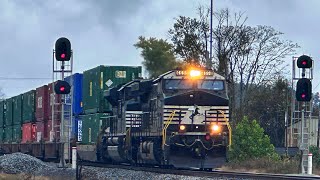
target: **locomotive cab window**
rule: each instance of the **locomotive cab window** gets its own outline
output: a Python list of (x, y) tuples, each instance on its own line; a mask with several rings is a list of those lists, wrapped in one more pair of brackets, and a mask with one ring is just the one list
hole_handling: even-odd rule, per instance
[(224, 90), (224, 82), (220, 80), (202, 80), (198, 81), (198, 89), (212, 90), (219, 91)]
[(183, 79), (171, 79), (169, 80), (165, 80), (165, 89), (169, 90), (182, 89), (192, 89), (193, 85), (190, 81)]

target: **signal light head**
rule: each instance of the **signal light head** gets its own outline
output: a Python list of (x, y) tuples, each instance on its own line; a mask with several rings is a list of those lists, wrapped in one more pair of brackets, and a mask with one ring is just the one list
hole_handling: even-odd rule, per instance
[(70, 92), (71, 87), (70, 87), (69, 83), (65, 81), (60, 81), (59, 79), (55, 85), (54, 89), (57, 95), (58, 94), (69, 94)]
[(297, 64), (298, 68), (311, 68), (312, 66), (312, 60), (309, 56), (303, 55), (299, 57), (297, 61)]
[(55, 57), (57, 61), (69, 61), (71, 57), (71, 45), (70, 41), (66, 38), (62, 37), (63, 38), (60, 38), (56, 41), (55, 46)]
[(312, 97), (312, 85), (310, 80), (306, 78), (302, 78), (298, 80), (296, 90), (296, 97), (297, 101), (302, 101), (307, 102), (305, 101), (310, 101)]

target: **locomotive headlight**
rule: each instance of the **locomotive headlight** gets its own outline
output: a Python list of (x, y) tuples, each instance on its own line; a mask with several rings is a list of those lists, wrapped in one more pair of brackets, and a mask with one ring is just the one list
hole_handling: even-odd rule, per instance
[(220, 128), (219, 127), (217, 124), (213, 124), (212, 126), (211, 124), (211, 130), (215, 132), (219, 131)]
[(201, 74), (202, 73), (198, 70), (191, 70), (190, 72), (190, 76), (193, 77), (199, 77)]
[(185, 125), (180, 125), (179, 129), (181, 130), (179, 131), (183, 131), (187, 128), (186, 127)]

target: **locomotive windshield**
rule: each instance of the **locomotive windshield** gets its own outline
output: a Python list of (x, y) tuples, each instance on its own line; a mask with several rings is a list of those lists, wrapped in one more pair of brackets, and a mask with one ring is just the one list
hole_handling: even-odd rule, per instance
[(194, 84), (190, 83), (190, 81), (182, 79), (169, 79), (171, 80), (166, 80), (165, 83), (165, 89), (171, 90), (178, 89), (192, 89)]
[(185, 90), (197, 88), (197, 89), (210, 90), (219, 91), (224, 90), (224, 82), (221, 80), (204, 80), (192, 81), (185, 79), (167, 79), (169, 80), (165, 80), (165, 89), (170, 90)]
[(219, 91), (224, 89), (224, 82), (220, 80), (199, 80), (198, 83), (198, 89), (212, 90)]

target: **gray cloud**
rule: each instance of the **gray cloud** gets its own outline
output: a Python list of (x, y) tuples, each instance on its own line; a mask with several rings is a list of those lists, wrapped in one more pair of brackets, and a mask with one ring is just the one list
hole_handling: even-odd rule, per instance
[[(2, 66), (0, 66), (0, 84), (7, 96), (12, 96), (50, 82), (50, 80), (3, 80), (1, 77), (51, 77), (52, 50), (56, 39), (62, 36), (68, 37), (71, 41), (74, 52), (74, 66), (77, 73), (101, 64), (118, 65), (141, 65), (140, 52), (133, 47), (139, 35), (167, 38), (167, 31), (172, 25), (177, 15), (197, 16), (196, 8), (200, 4), (209, 5), (210, 0), (191, 0), (187, 2), (183, 0), (144, 1), (140, 0), (95, 0), (91, 1), (83, 0), (68, 0), (45, 1), (31, 0), (27, 1), (14, 0), (10, 1), (0, 1), (0, 50)], [(249, 18), (248, 23), (254, 25), (259, 24), (270, 25), (285, 33), (287, 38), (297, 42), (304, 47), (305, 51), (312, 54), (318, 59), (320, 55), (318, 51), (317, 33), (320, 29), (317, 20), (320, 16), (317, 8), (319, 4), (317, 0), (305, 2), (301, 0), (272, 1), (268, 0), (245, 0), (224, 0), (214, 1), (214, 8), (218, 9), (226, 6), (236, 10), (246, 11)], [(304, 24), (297, 28), (298, 23)], [(313, 27), (309, 29), (305, 27)]]

